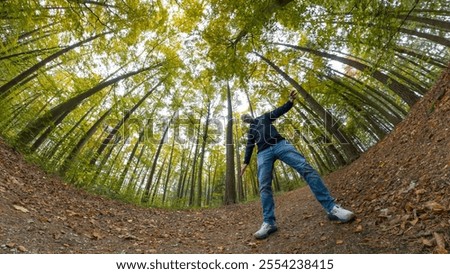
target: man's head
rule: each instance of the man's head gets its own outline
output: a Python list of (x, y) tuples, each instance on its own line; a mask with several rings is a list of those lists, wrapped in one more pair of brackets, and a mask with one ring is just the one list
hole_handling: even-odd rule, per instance
[(245, 123), (248, 123), (249, 124), (253, 122), (254, 118), (249, 114), (244, 114), (241, 116), (241, 120)]

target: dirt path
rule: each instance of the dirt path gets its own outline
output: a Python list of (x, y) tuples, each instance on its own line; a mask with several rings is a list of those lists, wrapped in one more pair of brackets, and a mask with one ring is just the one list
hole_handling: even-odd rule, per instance
[(173, 211), (157, 209), (146, 209), (95, 196), (61, 183), (57, 178), (50, 177), (37, 168), (22, 161), (21, 156), (2, 145), (0, 151), (2, 158), (0, 169), (1, 175), (0, 191), (2, 196), (0, 203), (0, 252), (61, 253), (257, 253), (350, 253), (371, 252), (365, 245), (354, 245), (355, 242), (364, 242), (364, 233), (356, 233), (359, 221), (345, 225), (332, 223), (327, 220), (324, 213), (307, 188), (301, 189), (276, 197), (278, 222), (281, 229), (267, 240), (257, 241), (252, 238), (253, 232), (259, 228), (261, 215), (259, 202), (212, 209), (189, 211)]
[(450, 135), (450, 76), (447, 70), (433, 89), (415, 106), (406, 120), (396, 127), (395, 131), (351, 165), (327, 176), (326, 181), (334, 195), (342, 205), (356, 211), (358, 219), (350, 224), (338, 224), (329, 222), (320, 206), (313, 198), (308, 188), (299, 189), (276, 197), (276, 208), (279, 231), (266, 240), (256, 241), (251, 235), (260, 227), (261, 217), (259, 202), (223, 207), (215, 209), (174, 211), (157, 209), (146, 209), (96, 196), (62, 183), (59, 179), (48, 175), (35, 166), (26, 163), (20, 155), (0, 141), (0, 253), (447, 253), (450, 242)]

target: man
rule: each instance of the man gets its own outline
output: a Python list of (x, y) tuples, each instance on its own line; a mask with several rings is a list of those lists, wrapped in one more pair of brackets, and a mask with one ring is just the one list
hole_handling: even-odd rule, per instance
[(257, 158), (259, 187), (263, 213), (263, 223), (261, 227), (254, 235), (256, 239), (264, 239), (277, 230), (274, 208), (274, 202), (272, 188), (272, 173), (275, 161), (279, 159), (294, 168), (306, 181), (315, 197), (326, 211), (330, 220), (334, 220), (342, 222), (348, 222), (354, 219), (354, 213), (341, 207), (335, 203), (323, 181), (317, 171), (308, 164), (302, 154), (297, 151), (293, 145), (280, 135), (272, 123), (279, 117), (289, 111), (292, 107), (297, 94), (294, 90), (290, 95), (289, 101), (282, 106), (261, 116), (254, 118), (248, 114), (245, 114), (241, 117), (244, 122), (250, 124), (244, 162), (239, 176), (243, 175), (250, 161), (255, 143), (258, 148)]

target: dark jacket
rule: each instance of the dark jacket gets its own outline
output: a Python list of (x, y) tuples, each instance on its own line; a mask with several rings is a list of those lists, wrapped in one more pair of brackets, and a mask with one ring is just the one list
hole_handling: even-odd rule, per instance
[(290, 100), (282, 106), (270, 112), (264, 114), (254, 119), (250, 125), (247, 137), (247, 142), (244, 161), (244, 164), (249, 164), (253, 151), (255, 144), (257, 145), (258, 149), (258, 153), (271, 146), (276, 144), (280, 141), (285, 139), (278, 132), (272, 123), (279, 117), (286, 113), (292, 108), (293, 104)]

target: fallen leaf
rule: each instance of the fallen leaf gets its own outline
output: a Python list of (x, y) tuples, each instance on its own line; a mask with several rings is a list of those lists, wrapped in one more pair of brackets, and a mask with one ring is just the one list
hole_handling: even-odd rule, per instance
[(416, 195), (420, 195), (426, 193), (426, 190), (424, 189), (417, 189), (415, 192)]
[(446, 208), (440, 204), (434, 201), (430, 201), (426, 203), (425, 202), (425, 207), (433, 211), (434, 212), (441, 212), (445, 210)]
[(391, 217), (389, 208), (385, 208), (380, 210), (380, 214), (377, 216), (383, 218), (387, 218)]
[(101, 234), (100, 233), (95, 231), (95, 232), (92, 233), (92, 239), (93, 239), (97, 240), (102, 238)]
[(46, 222), (51, 223), (51, 220), (45, 217), (41, 216), (39, 216), (38, 219), (40, 222), (45, 223)]
[(436, 252), (440, 254), (448, 254), (448, 252), (445, 247), (445, 241), (444, 237), (440, 234), (436, 232), (434, 232), (433, 235), (436, 242), (437, 247), (436, 248)]
[(363, 230), (363, 228), (361, 224), (357, 226), (354, 231), (356, 233), (362, 232)]
[(430, 247), (434, 246), (434, 242), (433, 240), (429, 240), (424, 238), (422, 240), (422, 244), (428, 247)]
[(13, 242), (8, 242), (10, 243), (6, 243), (6, 247), (11, 248), (13, 248), (17, 245)]
[(389, 222), (389, 224), (393, 226), (398, 224), (402, 222), (402, 217), (400, 216), (396, 216), (392, 218)]
[(406, 226), (406, 223), (409, 218), (409, 215), (405, 215), (401, 217), (401, 221), (402, 221), (401, 225), (401, 229), (404, 230), (405, 230)]
[(429, 217), (429, 213), (426, 213), (422, 214), (419, 216), (417, 217), (421, 220), (427, 220)]
[(28, 252), (28, 250), (23, 246), (18, 246), (18, 248), (17, 249), (22, 252)]
[(408, 212), (412, 212), (415, 208), (415, 207), (411, 202), (407, 202), (407, 204), (405, 206), (405, 210)]
[(445, 248), (439, 247), (436, 248), (436, 253), (441, 254), (448, 254), (448, 252)]
[(24, 213), (28, 213), (29, 211), (29, 210), (22, 206), (18, 205), (13, 205), (13, 206), (15, 209)]
[(410, 221), (410, 223), (412, 226), (416, 225), (419, 220), (419, 219), (417, 216), (414, 220)]
[(67, 215), (70, 217), (75, 217), (73, 216), (77, 217), (81, 217), (82, 216), (78, 213), (71, 210), (66, 210)]

